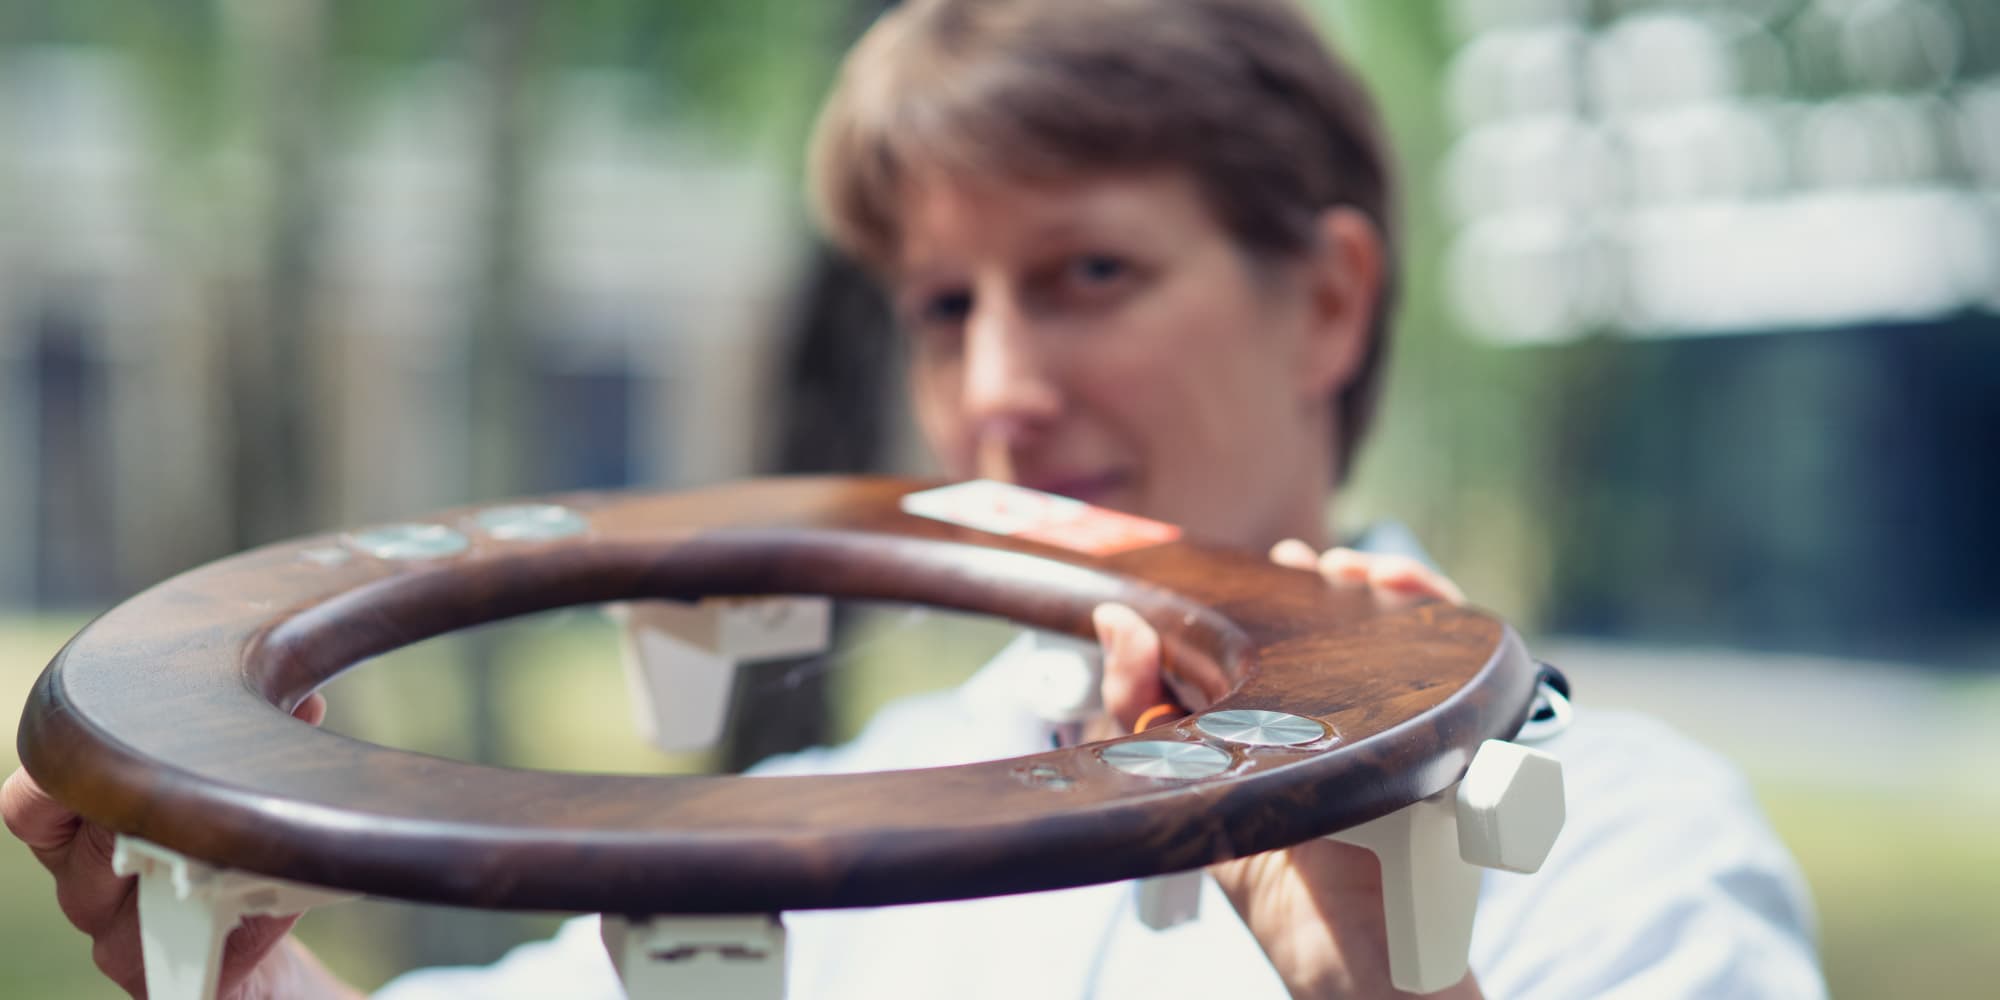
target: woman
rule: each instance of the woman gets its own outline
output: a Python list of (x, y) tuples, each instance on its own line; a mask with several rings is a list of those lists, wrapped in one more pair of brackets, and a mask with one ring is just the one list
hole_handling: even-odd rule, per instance
[[(910, 393), (923, 436), (952, 475), (1001, 479), (1176, 523), (1208, 541), (1260, 549), (1342, 586), (1370, 586), (1385, 604), (1460, 594), (1411, 556), (1324, 548), (1331, 504), (1370, 414), (1394, 282), (1391, 171), (1370, 102), (1284, 0), (910, 0), (878, 21), (849, 57), (814, 138), (815, 199), (833, 237), (881, 275), (910, 339)], [(1538, 881), (1489, 877), (1470, 977), (1446, 992), (1581, 996), (1820, 992), (1797, 878), (1729, 770), (1652, 724), (1598, 717), (1550, 745), (1571, 769), (1571, 828)], [(1212, 869), (1241, 923), (1216, 905), (1190, 930), (1139, 932), (1116, 887), (793, 921), (795, 995), (1136, 993), (1209, 984), (1235, 995), (1390, 996), (1379, 872), (1362, 850), (1319, 841)], [(56, 873), (66, 915), (98, 940), (98, 964), (128, 989), (139, 979), (129, 888), (104, 870), (104, 843), (16, 775), (7, 788), (6, 819)], [(586, 927), (483, 973), (419, 976), (392, 989), (396, 996), (487, 995), (610, 987)], [(233, 938), (227, 972), (236, 995), (340, 995), (344, 989), (268, 919)], [(1095, 616), (1107, 657), (1104, 703), (1123, 724), (1162, 699), (1157, 637), (1130, 609), (1106, 605)], [(837, 764), (906, 764), (907, 725), (968, 732), (951, 708), (928, 702), (875, 727)], [(1685, 863), (1658, 857), (1693, 839)]]

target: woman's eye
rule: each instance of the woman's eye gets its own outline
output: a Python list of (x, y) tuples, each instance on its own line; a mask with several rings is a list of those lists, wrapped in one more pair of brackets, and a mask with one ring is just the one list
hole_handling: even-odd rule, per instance
[(1130, 271), (1129, 265), (1120, 258), (1098, 254), (1086, 254), (1071, 260), (1070, 269), (1072, 278), (1085, 285), (1099, 285), (1111, 283), (1125, 277)]
[(914, 346), (928, 355), (947, 356), (956, 353), (973, 306), (973, 296), (968, 290), (941, 292), (915, 298), (903, 314), (903, 325)]
[(962, 323), (970, 312), (972, 298), (968, 292), (954, 291), (931, 296), (922, 301), (917, 318), (920, 324), (925, 327), (954, 326)]

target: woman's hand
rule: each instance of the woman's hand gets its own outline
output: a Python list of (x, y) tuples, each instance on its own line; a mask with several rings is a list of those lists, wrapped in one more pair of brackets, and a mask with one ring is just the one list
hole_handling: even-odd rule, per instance
[[(1210, 870), (1295, 997), (1373, 997), (1401, 995), (1390, 984), (1380, 869), (1372, 853), (1361, 848), (1324, 839), (1213, 866)], [(1410, 557), (1368, 554), (1338, 547), (1318, 555), (1304, 542), (1288, 540), (1273, 547), (1270, 558), (1282, 565), (1319, 573), (1334, 587), (1370, 589), (1379, 606), (1390, 610), (1432, 598), (1462, 604), (1464, 596), (1453, 582)], [(1132, 608), (1110, 603), (1097, 608), (1093, 617), (1105, 655), (1103, 696), (1107, 711), (1126, 732), (1146, 709), (1167, 700), (1157, 632)], [(1470, 974), (1454, 988), (1431, 996), (1479, 997), (1477, 986)]]
[[(0, 820), (55, 877), (57, 902), (70, 922), (93, 939), (93, 961), (108, 978), (137, 998), (145, 995), (135, 878), (116, 876), (111, 867), (114, 834), (85, 820), (49, 796), (24, 770), (16, 769), (0, 787)], [(218, 997), (231, 998), (359, 995), (337, 982), (305, 948), (287, 936), (298, 915), (247, 917), (225, 942)], [(299, 704), (294, 715), (316, 726), (326, 713), (324, 700), (315, 694)]]

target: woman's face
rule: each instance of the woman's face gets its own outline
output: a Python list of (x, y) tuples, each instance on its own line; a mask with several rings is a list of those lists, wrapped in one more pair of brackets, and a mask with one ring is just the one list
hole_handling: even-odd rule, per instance
[(1253, 262), (1214, 217), (1190, 178), (1176, 171), (1096, 177), (1058, 185), (914, 184), (906, 203), (893, 297), (911, 343), (911, 390), (921, 431), (950, 476), (999, 479), (1182, 525), (1196, 537), (1257, 548), (1293, 536), (1321, 543), (1331, 479), (1331, 395), (1351, 369), (1349, 300), (1320, 277), (1316, 263)]

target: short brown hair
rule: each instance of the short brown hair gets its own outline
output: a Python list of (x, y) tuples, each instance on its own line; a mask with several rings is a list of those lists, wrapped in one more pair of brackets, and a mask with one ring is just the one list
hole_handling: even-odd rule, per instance
[(1396, 281), (1393, 179), (1386, 141), (1368, 94), (1326, 47), (1303, 12), (1287, 0), (907, 0), (879, 19), (849, 54), (814, 131), (810, 168), (814, 204), (833, 241), (880, 273), (889, 274), (899, 247), (898, 216), (905, 180), (920, 171), (1040, 182), (1109, 171), (1177, 166), (1190, 170), (1211, 209), (1246, 250), (1262, 255), (1297, 255), (1311, 246), (1318, 217), (1328, 207), (1347, 204), (1369, 217), (1382, 235), (1388, 262), (1365, 361), (1336, 402), (1340, 432), (1337, 479), (1343, 478), (1373, 408)]

